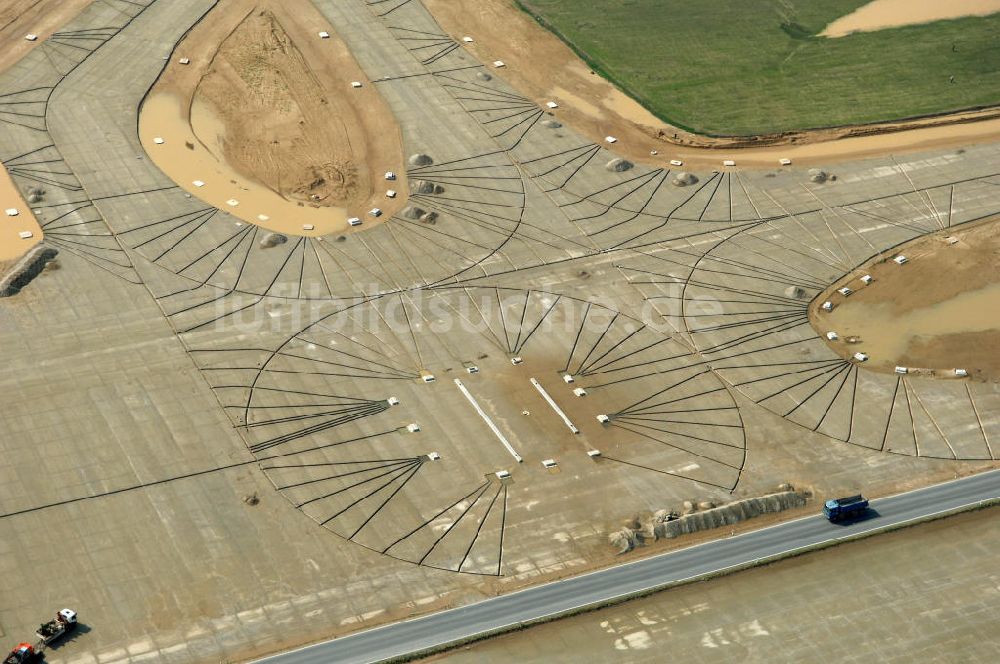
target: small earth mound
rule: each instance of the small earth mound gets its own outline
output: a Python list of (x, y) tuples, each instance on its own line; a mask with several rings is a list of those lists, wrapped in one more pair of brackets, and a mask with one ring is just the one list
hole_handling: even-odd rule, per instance
[(679, 187), (691, 185), (698, 182), (698, 178), (693, 174), (688, 172), (680, 172), (672, 179), (672, 184)]
[(409, 164), (413, 166), (425, 166), (433, 164), (433, 159), (429, 155), (421, 153), (411, 155), (409, 159)]
[(274, 247), (283, 244), (287, 242), (287, 236), (277, 233), (272, 232), (265, 235), (261, 240), (259, 244), (262, 249)]
[(414, 191), (418, 194), (439, 194), (445, 191), (443, 187), (432, 182), (424, 180), (418, 180), (414, 182)]
[(401, 216), (407, 219), (416, 220), (423, 216), (426, 212), (424, 210), (418, 207), (412, 206), (408, 206), (401, 211)]
[(802, 299), (806, 298), (808, 294), (805, 290), (798, 286), (790, 286), (785, 289), (784, 293), (786, 297), (797, 299)]
[(425, 213), (420, 216), (419, 221), (423, 223), (432, 225), (435, 224), (438, 217), (438, 213), (431, 211)]
[(620, 158), (615, 158), (608, 162), (605, 167), (608, 171), (615, 172), (622, 172), (627, 171), (633, 168), (633, 164), (627, 160)]
[(810, 169), (808, 172), (809, 180), (814, 183), (822, 183), (826, 182), (829, 176), (825, 171), (818, 169)]
[(480, 72), (476, 74), (477, 78), (484, 81), (488, 81), (492, 80), (492, 75), (486, 72)]
[(562, 127), (561, 123), (555, 120), (548, 119), (541, 122), (542, 126), (547, 128), (554, 129)]

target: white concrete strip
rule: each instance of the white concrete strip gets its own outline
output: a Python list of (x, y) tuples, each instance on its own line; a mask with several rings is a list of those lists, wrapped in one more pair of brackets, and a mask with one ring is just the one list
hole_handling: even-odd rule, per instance
[(574, 434), (578, 434), (579, 430), (534, 377), (529, 380), (536, 389), (548, 403), (550, 406), (559, 416), (567, 426)]
[(508, 451), (515, 459), (519, 463), (523, 462), (523, 459), (512, 446), (492, 420), (482, 409), (476, 400), (464, 385), (459, 379), (454, 379), (454, 382), (479, 415), (485, 422)]

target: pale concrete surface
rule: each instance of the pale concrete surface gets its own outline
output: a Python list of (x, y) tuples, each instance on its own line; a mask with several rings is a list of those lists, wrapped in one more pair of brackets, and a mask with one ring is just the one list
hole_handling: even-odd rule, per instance
[[(58, 604), (73, 604), (90, 628), (50, 661), (238, 659), (612, 562), (606, 535), (628, 517), (684, 501), (757, 495), (786, 480), (821, 494), (856, 490), (883, 493), (996, 465), (981, 440), (1000, 435), (996, 385), (976, 384), (958, 401), (954, 386), (908, 378), (897, 393), (925, 405), (927, 412), (885, 425), (900, 384), (835, 362), (804, 319), (807, 299), (873, 253), (931, 230), (997, 213), (998, 146), (838, 165), (836, 182), (812, 185), (803, 171), (698, 173), (698, 184), (675, 188), (666, 173), (639, 168), (613, 174), (604, 166), (615, 154), (543, 121), (547, 117), (452, 43), (419, 51), (407, 34), (441, 32), (417, 1), (379, 17), (388, 7), (353, 1), (315, 3), (344, 38), (401, 123), (407, 154), (431, 154), (434, 164), (410, 169), (409, 179), (439, 183), (443, 192), (412, 195), (411, 203), (440, 214), (433, 226), (400, 217), (350, 237), (300, 238), (262, 250), (258, 231), (184, 193), (151, 164), (136, 136), (137, 108), (180, 36), (215, 4), (210, 0), (108, 1), (94, 5), (0, 78), (0, 92), (24, 111), (0, 133), (0, 158), (22, 191), (43, 179), (47, 192), (36, 213), (60, 261), (17, 297), (0, 303), (0, 337), (7, 349), (0, 445), (6, 466), (0, 496), (2, 514), (90, 496), (72, 504), (0, 519), (0, 538), (18, 577), (0, 601), (0, 626), (10, 636), (28, 632)], [(453, 385), (460, 376), (526, 454), (518, 467)], [(536, 376), (581, 427), (579, 437), (567, 431), (526, 380)], [(246, 462), (243, 466), (102, 498), (109, 491)], [(56, 557), (60, 541), (85, 554), (67, 577)], [(433, 323), (457, 312), (480, 329), (439, 331)], [(571, 366), (588, 397), (574, 398), (557, 371)], [(503, 315), (480, 313), (498, 295), (505, 299)], [(790, 285), (808, 295), (792, 304), (781, 300)], [(609, 452), (599, 465), (585, 455), (591, 446)], [(553, 456), (562, 472), (545, 473), (539, 462)], [(510, 468), (514, 482), (501, 485), (493, 472)], [(595, 422), (602, 410), (616, 416), (606, 429)], [(256, 491), (260, 505), (242, 502)]]
[(998, 643), (994, 618), (1000, 607), (1000, 577), (991, 564), (1000, 539), (1000, 526), (993, 508), (810, 554), (732, 576), (670, 590), (617, 606), (529, 629), (426, 660), (460, 664), (467, 662), (576, 662), (581, 661), (660, 662), (666, 659), (688, 662), (771, 662), (775, 661), (898, 662), (929, 661), (952, 662), (994, 662)]

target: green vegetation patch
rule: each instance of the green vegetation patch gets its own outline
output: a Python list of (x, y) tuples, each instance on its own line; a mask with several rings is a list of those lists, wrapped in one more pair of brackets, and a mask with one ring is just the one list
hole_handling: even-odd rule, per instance
[(513, 0), (568, 43), (591, 66), (666, 122), (697, 132), (718, 135), (745, 135), (890, 120), (1000, 104), (1000, 15), (963, 18), (828, 39), (816, 36), (831, 22), (867, 3), (863, 0)]

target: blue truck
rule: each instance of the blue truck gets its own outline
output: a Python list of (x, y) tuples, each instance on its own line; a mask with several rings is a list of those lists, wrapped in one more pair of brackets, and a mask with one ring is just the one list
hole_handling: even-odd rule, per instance
[(869, 505), (869, 501), (859, 494), (853, 496), (842, 498), (832, 499), (825, 502), (824, 509), (824, 514), (829, 521), (834, 522), (854, 517), (860, 516), (868, 510)]

